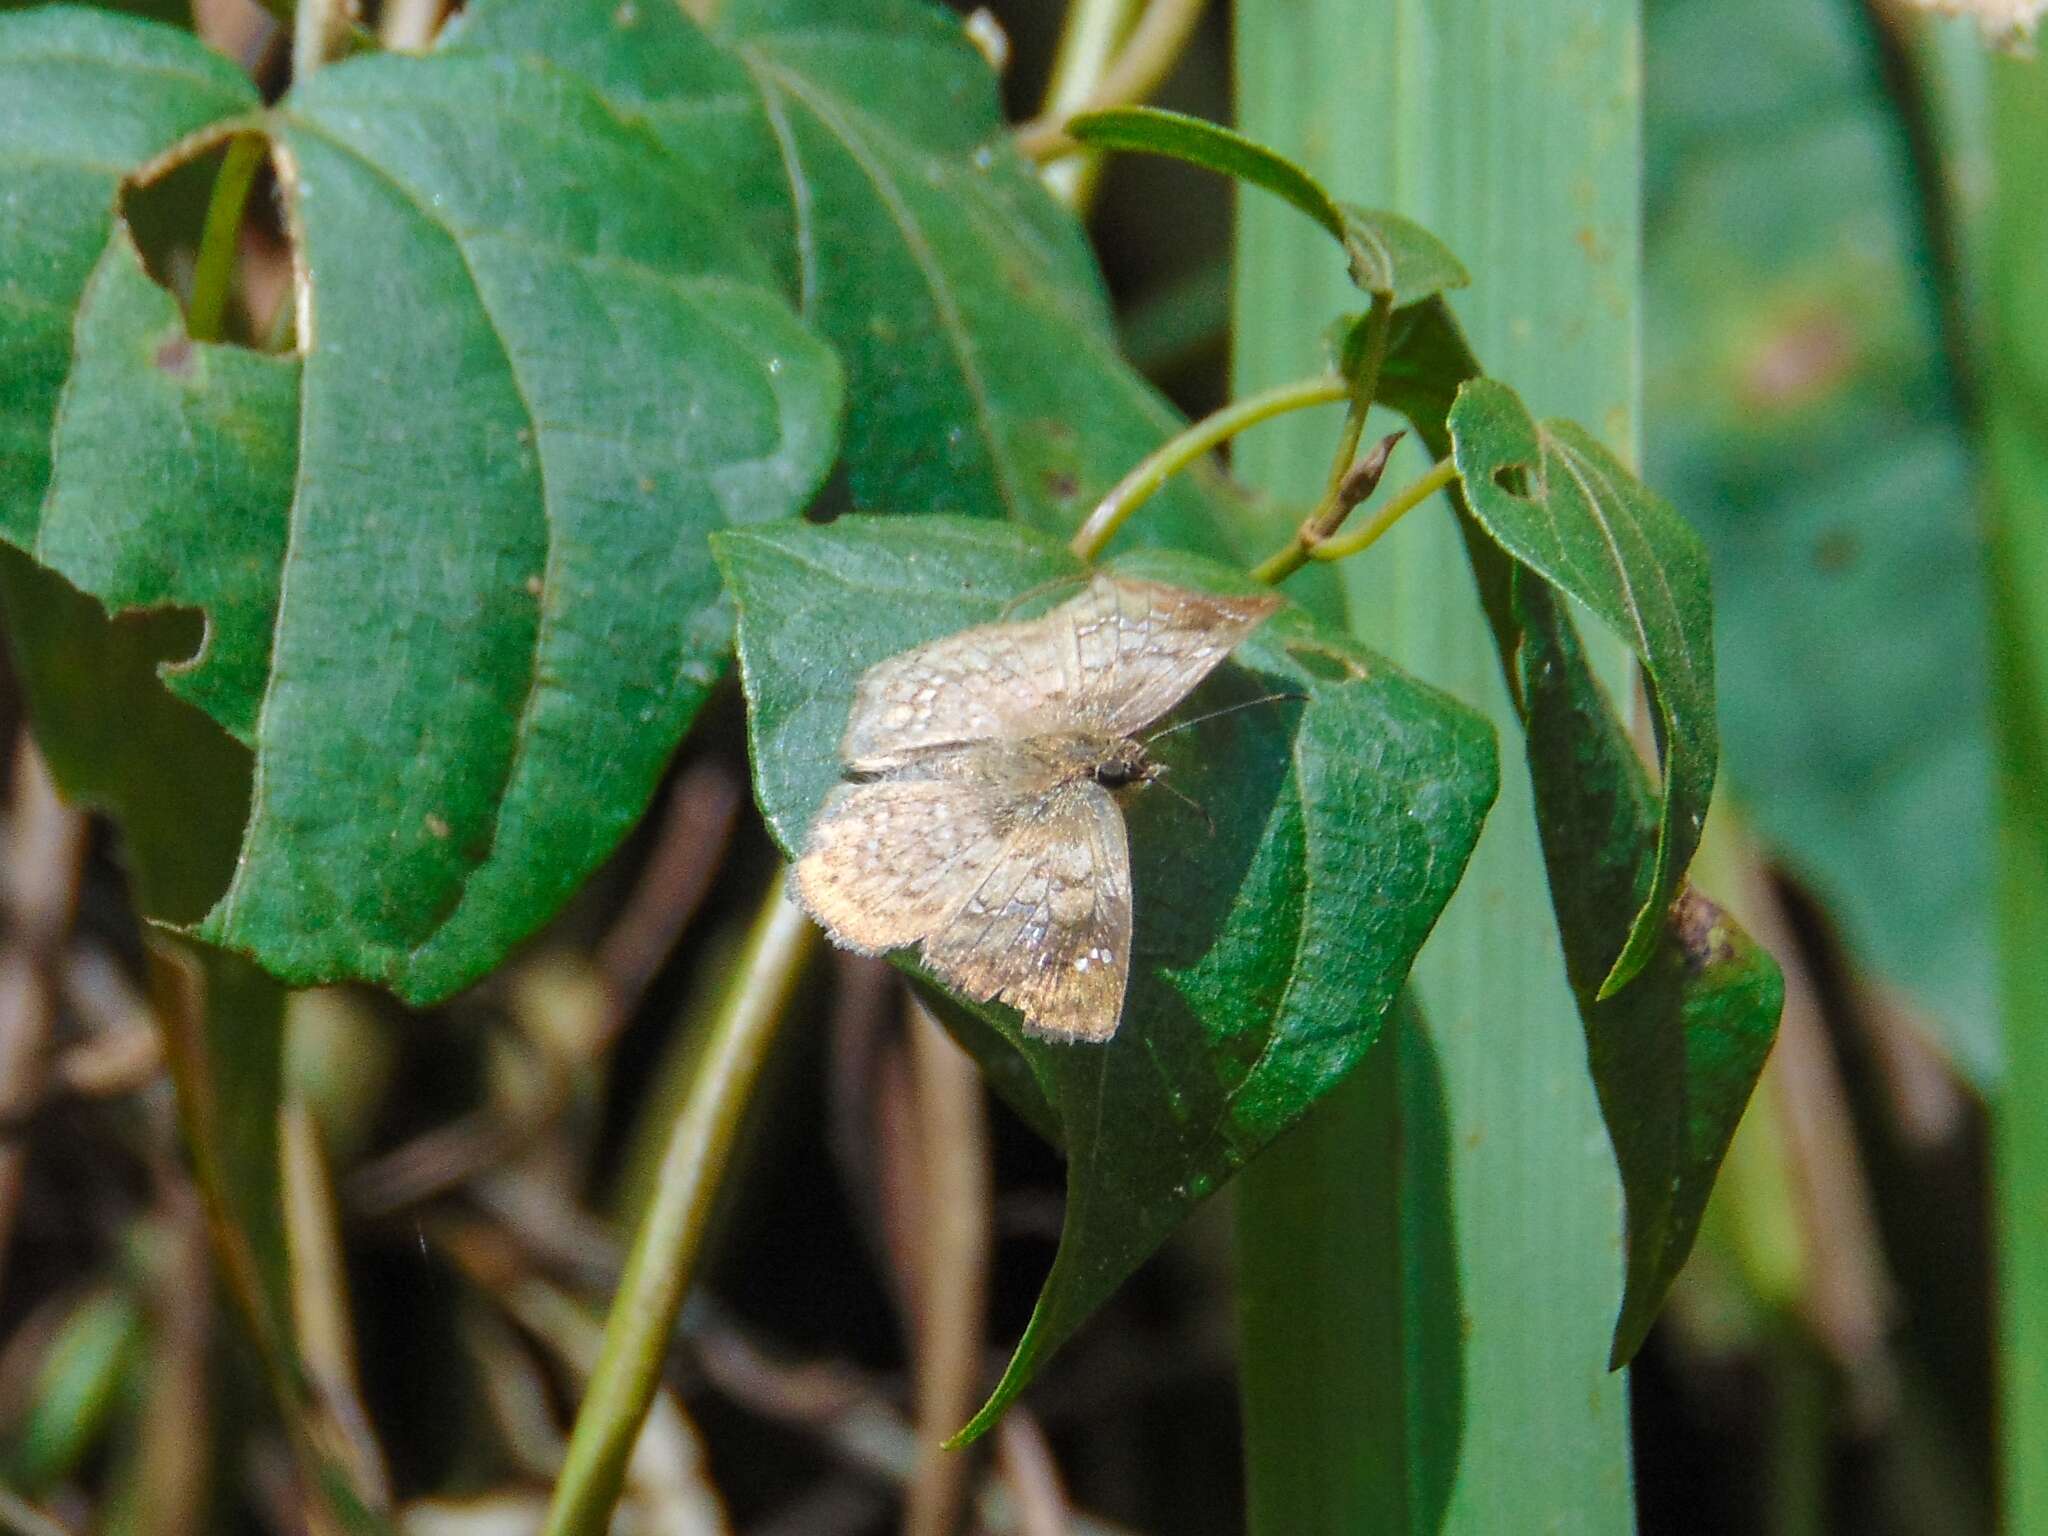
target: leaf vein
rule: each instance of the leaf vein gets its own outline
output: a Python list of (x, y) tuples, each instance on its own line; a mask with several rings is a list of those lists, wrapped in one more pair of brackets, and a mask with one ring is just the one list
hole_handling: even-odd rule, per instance
[(1012, 484), (1003, 444), (995, 426), (993, 402), (969, 336), (959, 301), (919, 222), (869, 145), (825, 103), (827, 92), (802, 89), (811, 83), (788, 73), (756, 51), (741, 47), (742, 58), (778, 79), (790, 98), (803, 104), (833, 136), (839, 140), (881, 199), (927, 283), (945, 335), (976, 413), (976, 424), (986, 444), (999, 495), (1013, 518), (1023, 516), (1024, 502)]
[(1598, 496), (1583, 474), (1568, 446), (1546, 433), (1546, 438), (1556, 449), (1557, 457), (1586, 499), (1591, 520), (1600, 533), (1615, 575), (1620, 584), (1620, 594), (1646, 664), (1652, 649), (1643, 614), (1627, 565)]
[(755, 73), (753, 62), (742, 54), (740, 61), (758, 87), (761, 107), (777, 147), (790, 188), (799, 282), (798, 304), (800, 312), (808, 317), (815, 309), (817, 289), (817, 263), (811, 187), (803, 168), (791, 126), (780, 96), (768, 80)]
[(490, 304), (462, 232), (436, 214), (432, 207), (398, 176), (320, 126), (301, 118), (294, 120), (361, 165), (403, 197), (425, 224), (440, 231), (458, 254), (476, 297), (478, 308), (503, 357), (507, 376), (533, 436), (534, 459), (546, 540), (534, 640), (526, 690), (514, 728), (513, 742), (498, 791), (492, 797), (491, 822), (480, 849), (463, 872), (455, 895), (426, 932), (404, 953), (407, 960), (416, 959), (448, 925), (461, 908), (471, 881), (493, 856), (506, 804), (531, 745), (534, 720), (545, 674), (540, 661), (560, 617), (559, 551), (554, 500), (548, 474), (543, 425), (519, 368), (515, 351)]

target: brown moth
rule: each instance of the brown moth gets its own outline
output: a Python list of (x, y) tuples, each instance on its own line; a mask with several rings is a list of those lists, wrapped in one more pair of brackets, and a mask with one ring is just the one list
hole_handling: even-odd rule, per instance
[(1224, 597), (1097, 573), (1082, 593), (1032, 620), (983, 624), (890, 657), (868, 669), (859, 683), (841, 749), (849, 780), (833, 789), (815, 818), (792, 878), (797, 897), (838, 945), (870, 954), (917, 944), (931, 973), (976, 1001), (998, 999), (1018, 1009), (1026, 1030), (1058, 1039), (1105, 1042), (1119, 1024), (1131, 958), (1132, 888), (1126, 828), (1113, 791), (1144, 784), (1159, 772), (1134, 734), (1173, 708), (1280, 604), (1277, 596)]

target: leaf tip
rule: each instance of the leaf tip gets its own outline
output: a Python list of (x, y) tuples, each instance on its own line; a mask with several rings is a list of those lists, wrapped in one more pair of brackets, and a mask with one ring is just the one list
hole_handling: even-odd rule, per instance
[(1612, 1338), (1607, 1367), (1610, 1372), (1625, 1369), (1642, 1348), (1658, 1314), (1659, 1307), (1642, 1305), (1638, 1298), (1632, 1297), (1625, 1300)]
[(961, 1451), (972, 1445), (996, 1425), (1022, 1384), (1012, 1382), (1014, 1369), (1006, 1372), (988, 1400), (969, 1422), (941, 1443), (942, 1449), (951, 1452)]

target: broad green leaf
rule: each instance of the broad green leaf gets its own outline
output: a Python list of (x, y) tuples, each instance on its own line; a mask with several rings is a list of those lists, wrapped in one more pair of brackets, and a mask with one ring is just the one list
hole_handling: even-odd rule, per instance
[(1713, 565), (1723, 776), (1749, 824), (1824, 908), (1856, 963), (1908, 993), (1959, 1068), (1982, 1090), (1995, 1088), (2003, 1064), (1993, 994), (1993, 844), (1986, 557), (1972, 428), (1946, 353), (1933, 255), (1924, 247), (1922, 188), (1900, 137), (1896, 98), (1857, 11), (1829, 0), (1661, 0), (1646, 7), (1648, 169), (1645, 466), (1702, 532)]
[(1463, 386), (1447, 419), (1467, 505), (1479, 525), (1517, 562), (1576, 599), (1630, 645), (1643, 668), (1655, 716), (1665, 783), (1654, 876), (1626, 925), (1629, 936), (1598, 990), (1603, 998), (1621, 989), (1648, 963), (1666, 907), (1675, 899), (1703, 827), (1716, 768), (1711, 601), (1705, 555), (1697, 536), (1671, 506), (1645, 487), (1593, 436), (1569, 421), (1537, 423), (1510, 388), (1484, 377)]
[(14, 540), (33, 530), (34, 513), (50, 474), (50, 428), (71, 360), (71, 319), (104, 247), (122, 179), (192, 133), (257, 106), (255, 88), (236, 68), (186, 35), (81, 9), (60, 8), (0, 14), (0, 292), (0, 531)]
[[(99, 8), (136, 16), (189, 30), (192, 26), (192, 0), (94, 0)], [(40, 0), (0, 0), (0, 12), (27, 9), (40, 4)]]
[[(1290, 608), (1270, 620), (1184, 708), (1184, 715), (1277, 691), (1306, 695), (1250, 708), (1158, 740), (1174, 788), (1201, 805), (1201, 814), (1170, 794), (1139, 794), (1127, 803), (1136, 896), (1136, 949), (1122, 1027), (1109, 1046), (1074, 1046), (1023, 1037), (1007, 1008), (947, 1009), (965, 1042), (1064, 1145), (1069, 1159), (1068, 1205), (1060, 1253), (1007, 1374), (966, 1434), (983, 1431), (1036, 1368), (1196, 1205), (1338, 1083), (1375, 1039), (1412, 960), (1459, 877), (1498, 782), (1491, 732), (1470, 712)], [(860, 673), (883, 657), (1001, 614), (1018, 598), (1077, 580), (1083, 570), (1059, 545), (1015, 527), (946, 519), (847, 518), (826, 527), (792, 525), (720, 535), (715, 544), (739, 609), (739, 645), (759, 801), (779, 844), (796, 855), (816, 807), (841, 774), (837, 748)], [(1244, 577), (1190, 557), (1139, 554), (1117, 568), (1187, 584), (1244, 591)]]
[[(719, 7), (715, 32), (700, 32), (673, 3), (618, 5), (612, 0), (482, 0), (465, 14), (452, 47), (539, 56), (590, 81), (622, 117), (648, 130), (732, 192), (805, 316), (838, 350), (847, 370), (849, 407), (843, 463), (855, 508), (1002, 517), (1066, 533), (1130, 466), (1183, 423), (1118, 354), (1100, 276), (1078, 223), (1050, 197), (1008, 141), (993, 76), (952, 13), (912, 0), (737, 0)], [(1172, 485), (1122, 537), (1217, 553), (1247, 553), (1260, 537), (1220, 484), (1199, 475)]]
[(199, 921), (231, 875), (248, 804), (250, 755), (217, 724), (161, 687), (157, 669), (196, 648), (200, 628), (193, 615), (159, 611), (110, 618), (101, 606), (11, 547), (0, 545), (0, 617), (39, 747), (66, 799), (112, 813), (122, 828), (122, 850), (140, 907), (168, 922)]
[(1344, 248), (1353, 282), (1367, 293), (1384, 295), (1397, 309), (1469, 283), (1469, 274), (1448, 248), (1425, 228), (1400, 215), (1339, 202), (1300, 166), (1269, 148), (1227, 128), (1200, 118), (1155, 108), (1133, 107), (1080, 115), (1067, 126), (1073, 137), (1090, 147), (1157, 154), (1181, 159), (1270, 191), (1319, 223)]
[[(792, 514), (831, 462), (838, 370), (780, 301), (716, 189), (566, 72), (515, 59), (366, 57), (328, 68), (260, 118), (248, 85), (189, 37), (88, 12), (0, 16), (0, 69), (19, 76), (28, 127), (0, 147), (0, 359), (0, 429), (22, 471), (0, 483), (0, 533), (111, 609), (197, 607), (206, 619), (204, 647), (163, 679), (254, 752), (253, 797), (232, 880), (196, 931), (294, 982), (363, 977), (427, 1002), (472, 981), (554, 911), (632, 822), (723, 662), (730, 624), (703, 536), (713, 526)], [(281, 358), (190, 342), (172, 299), (150, 280), (117, 214), (121, 179), (174, 143), (235, 123), (271, 137), (301, 264), (303, 355)]]
[[(1589, 1066), (1622, 1177), (1626, 1207), (1627, 1277), (1611, 1355), (1620, 1365), (1637, 1349), (1691, 1245), (1712, 1181), (1775, 1033), (1783, 985), (1773, 961), (1689, 885), (1658, 910), (1647, 957), (1632, 982), (1606, 998), (1600, 995), (1657, 879), (1665, 823), (1627, 733), (1586, 662), (1567, 605), (1557, 602), (1542, 573), (1518, 566), (1472, 515), (1462, 496), (1455, 497), (1480, 597), (1524, 728), (1539, 834), (1568, 972), (1587, 1037)], [(1456, 323), (1439, 299), (1395, 315), (1381, 395), (1408, 417), (1432, 454), (1452, 450), (1452, 411), (1480, 370)]]
[(1627, 1211), (1628, 1271), (1611, 1361), (1619, 1367), (1638, 1350), (1692, 1245), (1717, 1171), (1773, 1043), (1784, 994), (1778, 967), (1714, 904), (1687, 884), (1659, 915), (1650, 952), (1637, 976), (1616, 994), (1601, 996), (1613, 962), (1612, 936), (1623, 931), (1641, 899), (1646, 849), (1659, 835), (1659, 811), (1642, 765), (1592, 672), (1554, 595), (1526, 571), (1514, 577), (1521, 639), (1515, 660), (1527, 719), (1530, 772), (1546, 813), (1538, 823), (1564, 943), (1567, 973), (1586, 1024), (1590, 1066), (1621, 1173)]

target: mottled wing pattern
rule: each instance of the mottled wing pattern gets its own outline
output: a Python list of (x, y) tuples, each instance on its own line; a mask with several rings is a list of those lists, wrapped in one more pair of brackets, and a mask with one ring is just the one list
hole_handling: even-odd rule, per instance
[(1014, 739), (1085, 727), (1125, 736), (1159, 717), (1187, 694), (1281, 604), (1278, 596), (1224, 597), (1098, 573), (1082, 593), (1035, 619), (979, 625), (876, 663), (859, 682), (841, 751), (855, 771), (881, 772), (933, 748), (995, 738)]
[(1120, 1018), (1130, 963), (1132, 890), (1127, 837), (1121, 813), (1106, 789), (1082, 779), (1054, 787), (1020, 813), (996, 861), (939, 932), (924, 942), (924, 961), (937, 976), (979, 1002), (996, 998), (1017, 1008), (1028, 1031), (1063, 1038), (1103, 1042), (1114, 1034)]
[(1029, 621), (991, 623), (967, 629), (875, 663), (860, 679), (842, 746), (842, 757), (855, 772), (882, 772), (933, 748), (995, 738), (1018, 739), (1060, 728), (1070, 713), (1072, 626), (1065, 616), (1071, 602)]
[(939, 777), (842, 784), (831, 792), (811, 826), (805, 850), (794, 869), (792, 883), (798, 899), (840, 945), (874, 954), (922, 940), (984, 883), (1004, 852), (1006, 807), (1003, 797), (976, 778)]
[[(1097, 573), (1082, 593), (1036, 619), (980, 625), (884, 660), (862, 675), (841, 750), (851, 771), (880, 778), (839, 786), (821, 808), (793, 877), (796, 894), (839, 944), (873, 952), (921, 943), (926, 964), (938, 977), (977, 1001), (999, 999), (1018, 1009), (1028, 1030), (1067, 1039), (1106, 1041), (1119, 1023), (1130, 964), (1132, 888), (1125, 824), (1112, 796), (1091, 777), (1090, 747), (1108, 748), (1170, 710), (1278, 607), (1278, 597), (1227, 598)], [(1054, 752), (1033, 744), (1046, 736), (1060, 739)]]
[(1148, 582), (1098, 575), (1085, 593), (1055, 611), (1071, 625), (1074, 646), (1072, 707), (1078, 720), (1114, 736), (1128, 736), (1167, 712), (1201, 682), (1233, 649), (1280, 606), (1279, 596), (1224, 597)]

